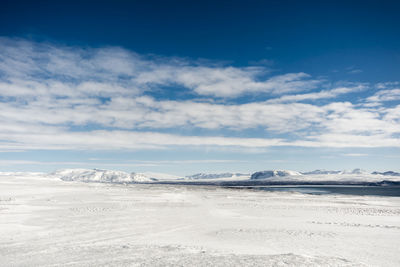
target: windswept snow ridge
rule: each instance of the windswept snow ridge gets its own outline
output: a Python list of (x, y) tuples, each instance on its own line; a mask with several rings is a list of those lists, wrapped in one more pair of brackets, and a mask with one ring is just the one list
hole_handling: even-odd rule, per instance
[(295, 171), (283, 170), (265, 170), (267, 171), (262, 171), (256, 172), (252, 174), (250, 179), (254, 180), (255, 179), (264, 179), (274, 177), (281, 177), (292, 176), (296, 176), (303, 175), (300, 173)]
[(107, 183), (125, 183), (146, 182), (155, 181), (156, 179), (147, 176), (143, 174), (137, 173), (127, 173), (122, 171), (118, 171), (95, 169), (65, 169), (56, 171), (50, 174), (50, 176), (60, 178), (61, 180), (68, 181), (96, 182)]

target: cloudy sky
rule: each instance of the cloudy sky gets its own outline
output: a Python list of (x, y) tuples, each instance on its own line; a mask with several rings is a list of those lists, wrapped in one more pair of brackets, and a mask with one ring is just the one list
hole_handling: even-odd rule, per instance
[(99, 168), (184, 174), (225, 171), (248, 172), (266, 169), (292, 169), (302, 171), (319, 168), (332, 169), (400, 170), (400, 5), (392, 1), (354, 1), (350, 4), (339, 1), (224, 1), (217, 3), (202, 1), (197, 3), (181, 1), (111, 2), (7, 1), (0, 7), (0, 171), (50, 171), (60, 168)]

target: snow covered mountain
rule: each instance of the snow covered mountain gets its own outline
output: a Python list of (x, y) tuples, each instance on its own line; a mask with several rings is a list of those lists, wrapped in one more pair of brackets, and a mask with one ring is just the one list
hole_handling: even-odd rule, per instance
[(400, 176), (400, 173), (392, 171), (388, 171), (384, 172), (374, 172), (371, 174), (377, 175), (392, 176)]
[(370, 174), (364, 170), (363, 170), (359, 168), (355, 168), (357, 169), (353, 169), (352, 171), (346, 171), (346, 170), (341, 172), (340, 174)]
[(186, 179), (182, 176), (180, 176), (169, 174), (164, 173), (150, 172), (143, 172), (141, 174), (152, 179), (152, 180), (163, 181), (179, 180), (183, 180)]
[[(314, 182), (322, 183), (331, 182), (347, 184), (351, 183), (370, 182), (374, 183), (386, 181), (393, 182), (400, 182), (400, 173), (391, 171), (385, 172), (375, 172), (370, 174), (358, 169), (351, 171), (334, 171), (318, 170), (310, 172), (301, 173), (296, 171), (284, 170), (268, 170), (256, 172), (251, 175), (238, 173), (200, 173), (184, 177), (159, 173), (130, 173), (119, 171), (96, 169), (62, 169), (47, 175), (43, 175), (43, 177), (56, 178), (66, 181), (97, 182), (104, 183), (147, 183), (151, 182), (156, 183), (205, 183), (216, 184), (224, 182), (232, 183), (261, 182), (264, 178), (266, 182), (278, 182), (291, 183), (289, 182), (299, 183), (303, 182), (307, 183)], [(3, 173), (4, 176), (9, 173)], [(18, 176), (16, 172), (14, 176)], [(34, 175), (29, 176), (34, 177)]]
[(316, 175), (333, 174), (370, 174), (364, 170), (357, 168), (351, 171), (343, 170), (343, 171), (325, 170), (320, 170), (318, 169), (313, 171), (307, 172), (302, 172), (303, 175)]
[(114, 183), (126, 183), (145, 182), (149, 182), (157, 180), (147, 176), (143, 174), (137, 173), (128, 173), (121, 171), (106, 170), (96, 169), (65, 169), (61, 170), (58, 170), (48, 175), (66, 181), (74, 181), (91, 182)]
[(388, 174), (384, 175), (377, 173), (367, 173), (359, 169), (356, 169), (352, 171), (343, 171), (336, 173), (322, 172), (322, 174), (318, 174), (317, 172), (312, 172), (312, 174), (305, 174), (305, 173), (298, 175), (298, 172), (288, 171), (268, 171), (258, 172), (254, 173), (251, 177), (252, 180), (262, 179), (266, 179), (265, 183), (266, 182), (303, 183), (318, 183), (323, 184), (327, 183), (346, 184), (369, 183), (400, 183), (400, 173), (397, 177), (395, 172), (385, 172)]
[(185, 177), (188, 179), (209, 179), (228, 178), (233, 178), (238, 177), (249, 176), (248, 174), (234, 173), (219, 173), (215, 174), (203, 173), (198, 173), (196, 174)]
[(313, 175), (330, 174), (338, 174), (342, 173), (342, 171), (338, 171), (322, 170), (324, 169), (320, 170), (318, 169), (313, 171), (307, 172), (302, 172), (303, 175)]
[(287, 170), (265, 170), (267, 171), (262, 171), (256, 172), (252, 174), (250, 179), (254, 180), (255, 179), (264, 179), (274, 177), (297, 176), (301, 175), (303, 175), (299, 172)]
[(26, 176), (37, 177), (41, 177), (47, 174), (43, 173), (44, 172), (0, 172), (0, 176)]

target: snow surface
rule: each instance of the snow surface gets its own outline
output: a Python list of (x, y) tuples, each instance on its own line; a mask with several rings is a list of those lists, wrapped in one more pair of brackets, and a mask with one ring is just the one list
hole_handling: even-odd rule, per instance
[(57, 179), (19, 174), (15, 175), (0, 175), (0, 260), (2, 266), (242, 266), (400, 266), (399, 248), (400, 244), (400, 197), (385, 197), (334, 195), (309, 195), (296, 193), (225, 189), (217, 187), (147, 184), (116, 184), (67, 182)]

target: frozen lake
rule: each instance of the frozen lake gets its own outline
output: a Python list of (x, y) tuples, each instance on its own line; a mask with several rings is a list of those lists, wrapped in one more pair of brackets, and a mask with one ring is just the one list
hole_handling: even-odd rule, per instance
[(0, 265), (5, 266), (322, 266), (400, 266), (400, 197), (333, 194), (304, 194), (288, 191), (239, 190), (208, 186), (166, 185), (118, 185), (61, 181), (48, 178), (4, 175), (0, 177)]

